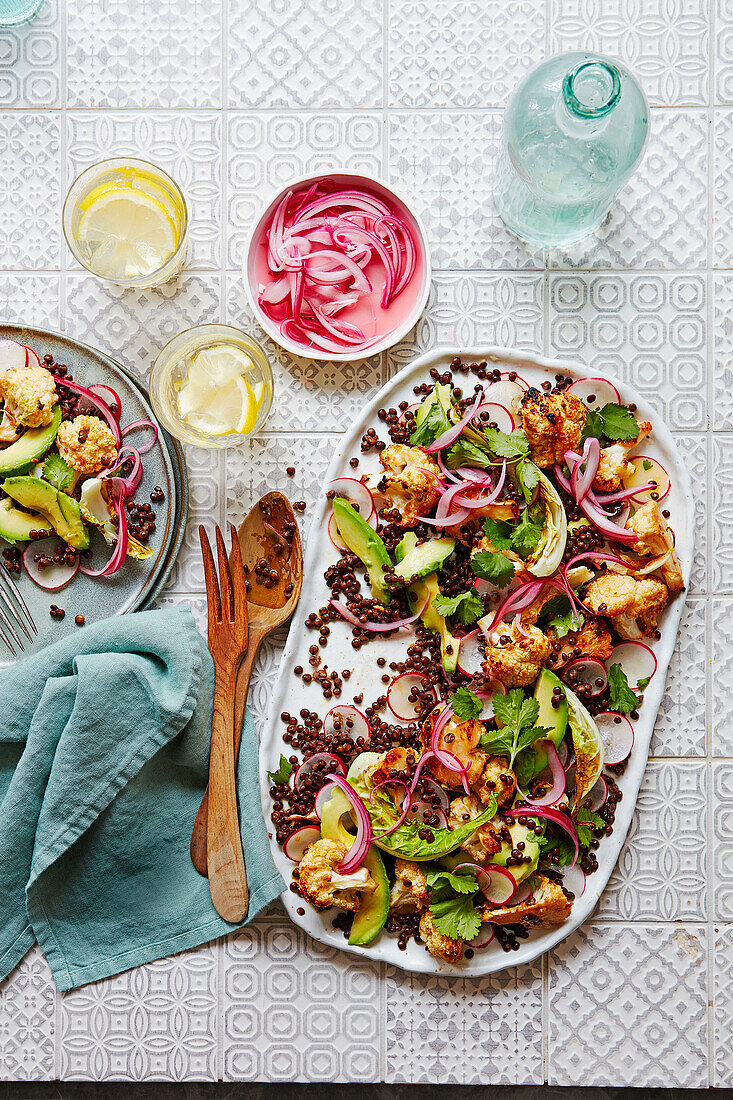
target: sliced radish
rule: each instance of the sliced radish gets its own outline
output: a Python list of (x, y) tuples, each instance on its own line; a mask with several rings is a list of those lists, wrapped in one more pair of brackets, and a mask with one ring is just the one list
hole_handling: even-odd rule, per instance
[(484, 402), (489, 402), (500, 405), (514, 416), (519, 413), (520, 403), (527, 387), (521, 385), (516, 381), (503, 378), (501, 381), (490, 383), (484, 387)]
[(33, 366), (40, 367), (41, 365), (40, 358), (34, 350), (28, 346), (25, 346), (26, 358), (26, 366), (33, 367)]
[(305, 779), (318, 764), (324, 764), (330, 772), (335, 770), (344, 776), (346, 775), (346, 767), (340, 758), (333, 753), (323, 752), (315, 754), (307, 759), (297, 770), (294, 781), (294, 786), (296, 790), (300, 790)]
[(563, 767), (567, 769), (569, 762), (570, 753), (567, 741), (564, 738), (557, 747), (558, 756)]
[(497, 907), (506, 905), (516, 893), (517, 884), (512, 874), (505, 868), (489, 863), (485, 868), (489, 882), (486, 884), (478, 883), (488, 903)]
[(517, 906), (527, 901), (534, 901), (533, 894), (530, 878), (518, 886), (516, 891), (511, 900), (513, 907)]
[(331, 510), (327, 525), (327, 530), (328, 536), (333, 546), (339, 550), (347, 550), (346, 546), (340, 538), (337, 527), (334, 513)]
[(564, 889), (572, 893), (576, 898), (580, 898), (584, 893), (586, 886), (586, 875), (577, 864), (572, 867), (564, 867), (562, 874), (562, 885)]
[(34, 559), (36, 555), (51, 557), (59, 550), (65, 549), (65, 544), (56, 537), (52, 537), (39, 541), (29, 542), (26, 546), (23, 553), (23, 563), (30, 578), (41, 588), (47, 591), (56, 591), (64, 587), (71, 581), (78, 571), (80, 562), (80, 554), (76, 551), (73, 565), (62, 564), (54, 565), (41, 569)]
[(584, 684), (590, 686), (592, 696), (600, 694), (604, 691), (607, 685), (607, 673), (606, 666), (598, 658), (584, 657), (579, 657), (565, 665), (562, 672), (562, 680), (572, 688), (579, 684)]
[(315, 812), (319, 819), (321, 819), (324, 805), (331, 797), (335, 789), (335, 785), (332, 781), (320, 788), (315, 798), (314, 807)]
[(396, 677), (387, 688), (387, 704), (394, 716), (403, 721), (412, 721), (419, 715), (416, 707), (419, 694), (424, 694), (428, 689), (432, 697), (431, 708), (437, 701), (437, 694), (425, 675), (413, 672), (405, 672)]
[(27, 362), (27, 351), (26, 347), (12, 340), (0, 340), (0, 370), (4, 370), (12, 368), (25, 367)]
[(481, 673), (483, 661), (485, 657), (485, 640), (481, 630), (477, 629), (465, 635), (460, 640), (457, 667), (464, 675), (471, 677)]
[(330, 736), (336, 733), (341, 735), (345, 734), (353, 740), (362, 737), (365, 741), (369, 739), (370, 729), (366, 716), (357, 708), (350, 704), (338, 704), (327, 713), (324, 720), (324, 734)]
[(358, 506), (360, 516), (368, 522), (371, 517), (377, 513), (373, 495), (368, 487), (361, 481), (354, 478), (341, 477), (331, 481), (328, 487), (338, 496), (344, 497), (353, 505)]
[(421, 777), (421, 782), (428, 785), (429, 787), (439, 799), (442, 808), (447, 814), (449, 810), (450, 802), (447, 794), (437, 781), (424, 774)]
[[(416, 821), (421, 825), (437, 828), (448, 828), (448, 819), (446, 814), (441, 807), (437, 807), (423, 801), (415, 801), (409, 808), (406, 819), (412, 819)], [(437, 816), (438, 822), (432, 820), (432, 816)]]
[[(490, 401), (486, 401), (480, 405), (474, 417), (474, 421), (477, 420), (483, 424), (488, 425), (493, 423), (501, 431), (507, 433), (511, 432), (516, 425), (515, 419), (511, 412), (503, 405)], [(482, 416), (483, 413), (488, 414), (486, 417)]]
[(408, 413), (413, 412), (418, 408), (419, 408), (422, 402), (417, 402), (407, 406), (407, 408), (401, 411), (398, 418), (398, 423), (402, 423)]
[(621, 643), (615, 647), (605, 664), (608, 670), (614, 664), (620, 664), (633, 690), (645, 690), (639, 687), (641, 681), (645, 681), (644, 686), (651, 680), (657, 670), (657, 659), (652, 649), (644, 643), (635, 641)]
[[(657, 484), (655, 489), (640, 492), (634, 499), (644, 502), (654, 500), (658, 503), (665, 499), (671, 489), (671, 480), (665, 468), (655, 459), (645, 455), (639, 455), (629, 460), (634, 467), (633, 472), (623, 479), (624, 488), (629, 488), (646, 485), (653, 481)], [(652, 492), (656, 493), (655, 497), (650, 496)]]
[(602, 808), (606, 801), (608, 796), (608, 784), (604, 777), (600, 776), (596, 783), (584, 800), (584, 805), (593, 812), (597, 812)]
[(603, 745), (603, 758), (604, 764), (612, 765), (619, 764), (627, 759), (633, 747), (634, 741), (634, 732), (631, 723), (625, 716), (609, 711), (605, 711), (596, 716), (595, 720)]
[(475, 950), (483, 949), (489, 946), (494, 938), (494, 928), (489, 922), (482, 922), (481, 928), (477, 934), (473, 939), (466, 941), (465, 946)]
[(569, 386), (566, 392), (570, 393), (587, 403), (593, 408), (601, 408), (608, 403), (620, 403), (620, 394), (616, 387), (606, 379), (600, 378), (584, 378), (578, 379)]
[(488, 721), (494, 718), (493, 699), (496, 694), (507, 694), (507, 687), (500, 681), (496, 680), (492, 680), (486, 689), (479, 690), (475, 691), (475, 695), (482, 703), (482, 709), (478, 717), (479, 721)]
[(294, 862), (299, 863), (302, 859), (307, 849), (313, 844), (321, 839), (321, 834), (320, 829), (314, 826), (308, 825), (300, 828), (289, 836), (284, 843), (283, 848), (285, 855)]
[[(525, 391), (529, 389), (530, 385), (524, 378), (517, 374), (517, 372), (512, 370), (513, 371), (505, 371), (501, 372), (501, 376), (502, 380), (508, 380), (518, 385)], [(510, 377), (514, 374), (514, 378)]]

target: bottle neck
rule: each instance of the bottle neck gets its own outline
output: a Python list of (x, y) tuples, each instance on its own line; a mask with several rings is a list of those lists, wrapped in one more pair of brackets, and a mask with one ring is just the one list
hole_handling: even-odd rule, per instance
[(574, 121), (596, 123), (610, 113), (618, 102), (621, 92), (620, 74), (615, 66), (604, 60), (587, 58), (566, 74), (562, 86), (562, 99), (565, 109)]

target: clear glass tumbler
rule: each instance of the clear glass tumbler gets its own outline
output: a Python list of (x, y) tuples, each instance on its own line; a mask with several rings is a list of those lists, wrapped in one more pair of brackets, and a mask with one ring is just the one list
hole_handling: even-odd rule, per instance
[(580, 52), (552, 57), (532, 70), (519, 85), (505, 110), (501, 151), (494, 187), (494, 202), (508, 229), (531, 245), (567, 247), (590, 235), (604, 219), (616, 195), (642, 157), (648, 135), (649, 113), (646, 98), (634, 76), (620, 62)]
[(43, 4), (43, 0), (0, 0), (0, 27), (16, 26), (26, 22), (35, 16)]

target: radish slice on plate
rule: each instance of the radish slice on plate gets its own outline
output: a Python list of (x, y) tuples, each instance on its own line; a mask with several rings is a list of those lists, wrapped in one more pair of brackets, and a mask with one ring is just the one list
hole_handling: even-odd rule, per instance
[(321, 839), (320, 829), (314, 826), (302, 826), (289, 836), (285, 842), (283, 848), (285, 854), (288, 858), (297, 863), (301, 861), (307, 849), (317, 841)]
[(421, 778), (422, 783), (428, 785), (431, 791), (439, 799), (441, 807), (447, 815), (449, 809), (450, 801), (448, 796), (442, 787), (437, 782), (427, 775), (423, 774)]
[(327, 529), (328, 536), (333, 546), (339, 550), (346, 550), (347, 548), (341, 539), (337, 527), (334, 513), (332, 510), (328, 518)]
[(504, 868), (497, 865), (489, 864), (486, 868), (489, 881), (487, 884), (478, 883), (489, 904), (498, 907), (505, 905), (512, 899), (516, 892), (517, 886), (516, 881), (510, 872)]
[(305, 779), (318, 764), (322, 764), (330, 771), (336, 770), (341, 774), (345, 776), (346, 772), (345, 766), (339, 757), (334, 754), (326, 752), (321, 752), (315, 754), (302, 763), (295, 774), (294, 783), (295, 790), (300, 790)]
[(597, 812), (602, 808), (606, 801), (608, 796), (608, 785), (604, 777), (600, 776), (596, 783), (584, 800), (584, 805), (593, 812)]
[(478, 717), (479, 721), (488, 721), (494, 718), (493, 701), (495, 694), (507, 694), (507, 689), (504, 684), (497, 680), (492, 680), (486, 690), (478, 690), (474, 693), (482, 704), (482, 709)]
[(520, 884), (517, 888), (515, 893), (511, 899), (512, 906), (517, 906), (529, 900), (530, 901), (534, 901), (532, 889), (530, 883), (531, 879)]
[(631, 723), (625, 716), (609, 711), (605, 711), (596, 716), (595, 720), (603, 745), (603, 758), (604, 764), (612, 765), (619, 764), (627, 759), (633, 747), (634, 741), (634, 732)]
[(575, 898), (581, 897), (585, 891), (586, 885), (586, 875), (577, 864), (572, 867), (564, 867), (562, 874), (562, 885), (565, 890), (571, 892)]
[(460, 640), (457, 667), (466, 676), (474, 676), (482, 671), (482, 665), (485, 655), (485, 640), (480, 630), (476, 629), (465, 635)]
[(392, 681), (387, 690), (387, 704), (394, 716), (403, 721), (413, 721), (418, 715), (416, 708), (418, 700), (418, 695), (429, 691), (432, 697), (431, 708), (437, 701), (436, 693), (426, 676), (420, 673), (406, 672), (399, 675)]
[(358, 508), (361, 518), (368, 522), (376, 512), (375, 502), (372, 493), (364, 483), (354, 478), (341, 477), (331, 481), (328, 488), (338, 496), (344, 497), (353, 505)]
[(494, 938), (494, 930), (492, 925), (487, 922), (482, 922), (481, 928), (477, 934), (473, 939), (466, 941), (465, 946), (475, 950), (483, 949), (489, 946)]
[(501, 381), (490, 383), (484, 387), (484, 401), (499, 405), (506, 409), (514, 416), (518, 413), (521, 400), (527, 388), (516, 381), (512, 381), (504, 377)]
[(341, 736), (345, 735), (354, 740), (360, 737), (367, 741), (370, 735), (370, 728), (366, 716), (357, 708), (350, 704), (338, 704), (327, 713), (324, 720), (324, 734), (331, 737), (335, 732)]
[(593, 696), (600, 694), (604, 691), (607, 685), (607, 672), (603, 662), (595, 658), (585, 657), (579, 657), (566, 664), (562, 672), (562, 680), (574, 689), (578, 684), (589, 685)]
[[(409, 808), (406, 819), (413, 819), (421, 825), (436, 828), (448, 828), (448, 819), (446, 814), (443, 809), (422, 801), (415, 801)], [(436, 816), (438, 820), (432, 820)]]
[(530, 388), (530, 384), (515, 371), (503, 371), (501, 374), (501, 380), (508, 380), (519, 385), (524, 392)]
[[(641, 491), (635, 499), (643, 503), (653, 499), (658, 503), (665, 499), (671, 489), (671, 480), (666, 470), (657, 460), (645, 455), (639, 455), (629, 460), (634, 467), (633, 472), (623, 479), (624, 488), (629, 488), (646, 485), (652, 482), (656, 483), (656, 489)], [(651, 498), (651, 492), (656, 494), (655, 498)]]
[(515, 419), (511, 412), (505, 406), (492, 401), (486, 401), (480, 405), (474, 417), (474, 422), (480, 422), (484, 427), (494, 423), (498, 429), (503, 432), (508, 433), (512, 431), (516, 425)]
[(4, 370), (19, 367), (25, 367), (27, 363), (27, 348), (15, 341), (7, 340), (0, 340), (0, 370)]
[(615, 647), (606, 663), (607, 670), (614, 664), (620, 664), (633, 690), (643, 690), (655, 674), (657, 667), (657, 659), (652, 649), (644, 643), (635, 641), (621, 643)]
[(335, 788), (335, 784), (330, 782), (321, 787), (316, 796), (314, 804), (314, 810), (319, 819), (321, 819), (324, 805), (330, 798)]
[(29, 576), (38, 586), (47, 591), (57, 591), (65, 586), (71, 581), (78, 571), (80, 562), (80, 554), (76, 551), (73, 565), (62, 564), (54, 565), (41, 569), (34, 559), (36, 555), (51, 557), (59, 550), (64, 548), (64, 544), (56, 536), (45, 540), (31, 542), (26, 545), (23, 554), (23, 563)]
[(569, 386), (566, 392), (570, 393), (582, 400), (593, 408), (601, 408), (608, 403), (620, 403), (620, 394), (614, 385), (605, 379), (596, 377), (578, 379)]

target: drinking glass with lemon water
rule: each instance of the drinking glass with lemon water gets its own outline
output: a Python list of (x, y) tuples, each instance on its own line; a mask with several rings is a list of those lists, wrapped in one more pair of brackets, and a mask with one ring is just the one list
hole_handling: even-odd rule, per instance
[(179, 272), (185, 260), (187, 239), (188, 217), (185, 199), (179, 187), (165, 172), (150, 163), (134, 158), (117, 158), (95, 164), (86, 169), (71, 186), (64, 205), (63, 226), (67, 243), (76, 260), (94, 274), (125, 287), (138, 288), (154, 287), (166, 282)]
[(207, 447), (227, 447), (238, 443), (261, 428), (271, 406), (273, 381), (270, 365), (263, 349), (253, 338), (231, 326), (212, 324), (195, 327), (179, 334), (162, 349), (152, 369), (149, 382), (150, 398), (155, 414), (166, 429), (185, 442)]

